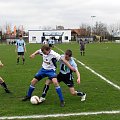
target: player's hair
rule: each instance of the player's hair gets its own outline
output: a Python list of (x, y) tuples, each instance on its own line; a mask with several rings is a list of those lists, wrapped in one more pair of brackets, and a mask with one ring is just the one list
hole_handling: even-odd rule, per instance
[(69, 56), (70, 57), (72, 57), (72, 51), (68, 49), (69, 50), (66, 50), (65, 54)]
[(19, 36), (20, 37), (22, 37), (21, 33)]
[(42, 53), (44, 50), (49, 51), (51, 48), (47, 45), (43, 45), (41, 48)]

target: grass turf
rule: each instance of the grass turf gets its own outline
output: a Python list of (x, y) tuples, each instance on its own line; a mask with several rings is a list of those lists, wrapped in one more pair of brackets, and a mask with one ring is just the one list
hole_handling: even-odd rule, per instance
[[(69, 90), (63, 83), (59, 84), (61, 85), (64, 96), (66, 102), (66, 106), (63, 108), (59, 107), (59, 100), (56, 93), (53, 85), (51, 85), (50, 89), (47, 95), (47, 100), (46, 102), (42, 104), (37, 106), (33, 105), (32, 106), (30, 102), (22, 102), (21, 99), (26, 93), (30, 84), (30, 82), (34, 75), (38, 70), (41, 66), (42, 61), (42, 57), (36, 56), (36, 58), (32, 60), (29, 59), (29, 55), (36, 50), (40, 48), (41, 44), (27, 44), (26, 62), (25, 65), (22, 65), (22, 61), (19, 65), (16, 65), (16, 59), (15, 46), (4, 45), (0, 45), (0, 58), (4, 64), (4, 69), (3, 67), (0, 71), (0, 76), (2, 76), (5, 80), (8, 85), (8, 86), (12, 92), (12, 94), (5, 94), (2, 88), (0, 88), (0, 102), (1, 100), (0, 109), (0, 116), (11, 116), (22, 115), (45, 114), (66, 113), (81, 112), (94, 111), (115, 110), (119, 110), (120, 108), (120, 91), (113, 87), (109, 85), (105, 82), (84, 68), (79, 64), (78, 65), (79, 70), (81, 74), (81, 84), (79, 87), (76, 83), (76, 77), (74, 74), (75, 78), (74, 80), (75, 82), (75, 88), (86, 92), (87, 94), (87, 100), (84, 102), (80, 102), (80, 98), (79, 97), (75, 97), (70, 95)], [(67, 49), (71, 49), (73, 52), (73, 56), (87, 65), (96, 71), (109, 79), (113, 82), (119, 85), (120, 85), (119, 77), (120, 71), (120, 57), (119, 52), (120, 44), (109, 43), (99, 44), (88, 44), (86, 48), (86, 55), (81, 57), (79, 51), (79, 45), (76, 43), (65, 44), (55, 45), (65, 51)], [(36, 88), (33, 94), (33, 95), (37, 95), (40, 96), (42, 92), (42, 89), (44, 85), (45, 79), (44, 79), (36, 85)], [(91, 120), (97, 119), (97, 116), (93, 117), (89, 116), (83, 117), (85, 116), (81, 117), (76, 116), (78, 117), (66, 117), (62, 119), (74, 118), (77, 120), (77, 119), (82, 118), (82, 120), (87, 119), (87, 118)], [(98, 120), (100, 119), (100, 116), (103, 120), (106, 118), (111, 119), (111, 115), (99, 115)], [(118, 119), (119, 114), (114, 116), (116, 116), (113, 120)], [(63, 54), (55, 48), (54, 49), (55, 51), (61, 54)], [(58, 68), (57, 73), (59, 70)]]

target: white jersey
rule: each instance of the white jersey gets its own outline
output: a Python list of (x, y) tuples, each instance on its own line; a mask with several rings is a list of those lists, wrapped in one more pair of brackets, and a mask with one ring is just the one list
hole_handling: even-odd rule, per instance
[(47, 70), (52, 70), (50, 69), (56, 70), (56, 61), (62, 60), (61, 59), (61, 55), (52, 50), (50, 52), (48, 55), (43, 54), (43, 53), (40, 48), (39, 53), (41, 56), (42, 54), (43, 60), (42, 67)]
[(17, 40), (15, 45), (17, 46), (17, 52), (24, 52), (24, 46), (26, 45), (23, 39), (21, 40), (19, 39)]
[[(60, 72), (63, 74), (71, 73), (71, 72), (70, 68), (67, 67), (64, 62), (60, 60)], [(77, 65), (74, 60), (72, 56), (71, 59), (68, 61), (71, 66), (76, 70), (78, 70)], [(61, 55), (61, 58), (65, 57), (65, 55)]]
[(47, 41), (45, 40), (44, 39), (43, 44), (47, 44)]
[(48, 44), (54, 44), (56, 42), (52, 39), (49, 39), (48, 42)]

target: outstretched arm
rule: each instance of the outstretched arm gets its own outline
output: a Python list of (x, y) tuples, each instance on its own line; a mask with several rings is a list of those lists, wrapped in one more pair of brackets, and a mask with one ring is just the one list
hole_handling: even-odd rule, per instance
[(78, 70), (74, 71), (76, 72), (77, 78), (77, 83), (80, 84), (80, 74)]
[(39, 55), (39, 50), (35, 51), (32, 55), (31, 53), (30, 58), (34, 58), (38, 53)]

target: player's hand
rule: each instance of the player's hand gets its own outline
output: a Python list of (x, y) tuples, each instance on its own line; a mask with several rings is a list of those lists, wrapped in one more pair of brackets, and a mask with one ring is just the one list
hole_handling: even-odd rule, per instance
[(80, 84), (80, 78), (78, 78), (77, 81), (78, 84)]
[(35, 57), (34, 53), (33, 55), (32, 53), (30, 56), (31, 59)]

